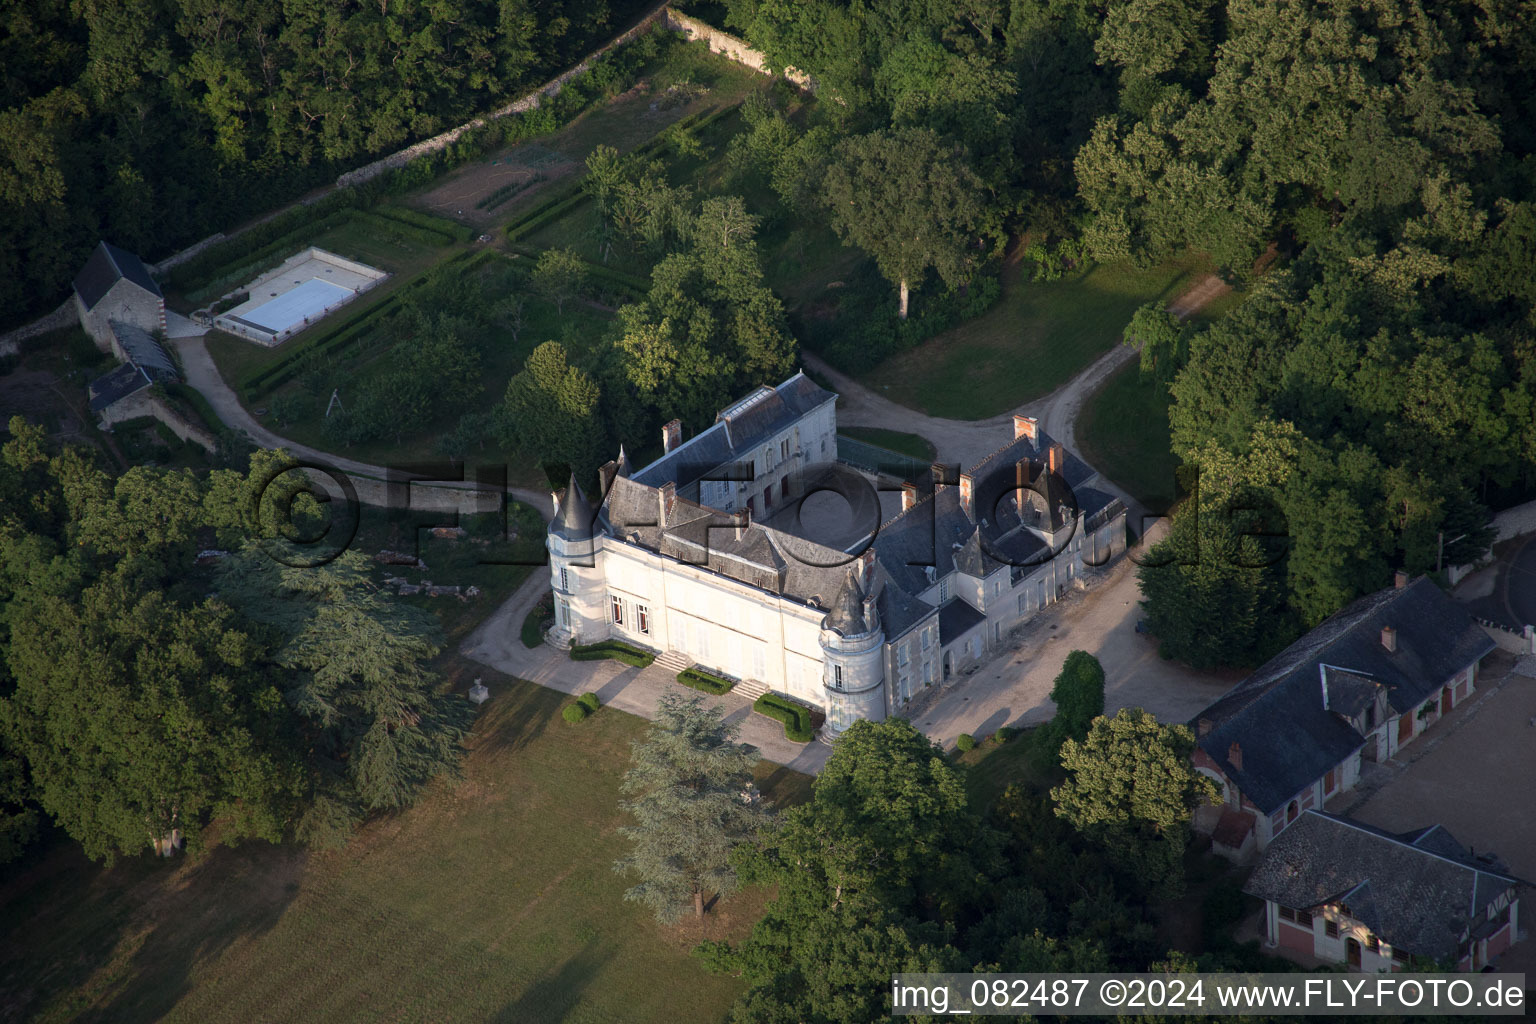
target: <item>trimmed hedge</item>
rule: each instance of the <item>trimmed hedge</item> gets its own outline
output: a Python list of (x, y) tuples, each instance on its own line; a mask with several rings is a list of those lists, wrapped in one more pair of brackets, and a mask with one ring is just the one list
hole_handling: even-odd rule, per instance
[(688, 669), (677, 674), (677, 683), (714, 695), (721, 695), (730, 691), (734, 686), (736, 682), (696, 669)]
[(575, 724), (581, 722), (590, 716), (591, 712), (586, 707), (579, 703), (573, 703), (564, 707), (562, 711), (562, 716), (567, 723)]
[(587, 709), (588, 713), (595, 713), (601, 706), (600, 698), (594, 692), (586, 692), (577, 698), (577, 704)]
[(439, 233), (448, 235), (459, 242), (468, 242), (474, 235), (473, 229), (455, 221), (406, 207), (391, 205), (382, 205), (372, 210), (376, 215), (397, 222), (409, 224)]
[(579, 184), (535, 206), (525, 214), (506, 228), (506, 238), (510, 241), (515, 241), (562, 216), (578, 205), (588, 200), (585, 192), (581, 190)]
[(811, 741), (814, 737), (811, 725), (811, 709), (773, 693), (767, 693), (758, 698), (753, 705), (753, 710), (768, 717), (783, 723), (787, 740), (803, 743)]
[(592, 644), (572, 646), (569, 653), (571, 660), (592, 660), (613, 659), (635, 667), (647, 667), (655, 661), (655, 655), (619, 641), (608, 640)]
[(976, 741), (972, 735), (967, 733), (962, 733), (957, 737), (956, 744), (957, 749), (962, 752), (970, 751), (976, 747)]

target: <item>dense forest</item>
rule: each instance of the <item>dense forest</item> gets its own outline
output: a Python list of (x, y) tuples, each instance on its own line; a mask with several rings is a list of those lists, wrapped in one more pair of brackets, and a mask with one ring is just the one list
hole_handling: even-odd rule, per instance
[(5, 324), (19, 323), (59, 302), (89, 249), (103, 236), (154, 261), (185, 245), (301, 195), (345, 170), (486, 111), (548, 77), (615, 33), (642, 6), (632, 0), (512, 0), (418, 4), (227, 2), (219, 0), (131, 0), (125, 3), (68, 3), (63, 0), (20, 0), (7, 4), (0, 39), (0, 306)]

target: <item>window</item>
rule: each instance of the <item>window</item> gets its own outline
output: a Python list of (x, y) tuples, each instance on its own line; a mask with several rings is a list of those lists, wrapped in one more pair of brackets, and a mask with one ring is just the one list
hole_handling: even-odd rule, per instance
[(1286, 814), (1286, 823), (1288, 824), (1294, 821), (1299, 816), (1299, 806), (1297, 801), (1293, 800), (1288, 806)]
[(569, 572), (567, 568), (561, 566), (560, 571), (560, 586), (562, 590), (570, 591), (569, 576)]
[(636, 627), (639, 633), (649, 635), (649, 626), (648, 607), (646, 606), (637, 604), (635, 609), (636, 613)]
[(765, 448), (763, 454), (764, 472), (770, 470), (774, 465), (773, 450), (771, 446)]
[(827, 452), (827, 442), (825, 438), (823, 438), (820, 443), (821, 454), (824, 458)]
[(1309, 912), (1281, 906), (1278, 913), (1282, 919), (1293, 922), (1302, 927), (1310, 929), (1313, 923), (1312, 916)]
[(1409, 952), (1401, 948), (1394, 948), (1392, 955), (1393, 962), (1403, 965), (1409, 964), (1411, 959)]
[(1340, 769), (1336, 767), (1328, 772), (1325, 777), (1323, 789), (1325, 794), (1331, 794), (1338, 788)]
[(842, 690), (843, 679), (842, 666), (838, 665), (833, 667), (834, 679), (834, 689)]
[(1020, 594), (1017, 599), (1018, 609), (1017, 607), (1018, 614), (1022, 616), (1027, 611), (1027, 595), (1023, 594)]
[(1365, 723), (1367, 730), (1374, 729), (1377, 723), (1377, 710), (1374, 703), (1366, 709)]
[(1325, 923), (1325, 932), (1328, 938), (1339, 938), (1339, 927), (1337, 921), (1328, 918)]
[(763, 490), (764, 504), (764, 510), (771, 508), (773, 504), (773, 489), (771, 484)]
[(941, 606), (947, 602), (949, 589), (948, 584), (948, 576), (946, 576), (939, 581), (939, 603)]
[(788, 438), (781, 440), (780, 449), (781, 460), (786, 460), (790, 457), (789, 446), (789, 441)]
[(933, 661), (926, 661), (923, 667), (923, 676), (925, 685), (931, 685), (934, 680), (935, 670)]
[(623, 625), (623, 604), (621, 599), (614, 596), (611, 600), (611, 621), (615, 624)]
[(1375, 953), (1379, 953), (1380, 949), (1380, 945), (1378, 937), (1374, 935), (1369, 935), (1366, 940), (1365, 947), (1369, 952)]
[(923, 651), (926, 652), (930, 650), (932, 645), (932, 629), (925, 629), (921, 634), (921, 646)]
[(904, 667), (909, 664), (910, 656), (910, 645), (907, 643), (901, 643), (897, 649), (897, 653), (896, 662), (898, 666)]

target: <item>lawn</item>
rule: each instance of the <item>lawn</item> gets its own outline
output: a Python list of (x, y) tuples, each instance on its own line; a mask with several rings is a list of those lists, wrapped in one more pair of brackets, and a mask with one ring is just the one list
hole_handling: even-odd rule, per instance
[[(1077, 425), (1077, 436), (1082, 456), (1108, 479), (1117, 484), (1153, 513), (1165, 513), (1180, 495), (1175, 474), (1181, 462), (1171, 453), (1169, 415), (1171, 403), (1167, 383), (1142, 377), (1137, 360), (1116, 371), (1084, 404)], [(1214, 299), (1191, 319), (1196, 326), (1204, 326), (1229, 313), (1243, 300), (1243, 292), (1230, 291)]]
[(924, 438), (915, 434), (879, 428), (859, 427), (839, 427), (838, 434), (905, 455), (920, 461), (932, 462), (937, 453), (935, 446)]
[(1143, 379), (1138, 362), (1133, 361), (1116, 371), (1085, 404), (1077, 426), (1077, 437), (1083, 458), (1155, 514), (1168, 511), (1177, 496), (1176, 471), (1180, 463), (1170, 450), (1169, 408), (1171, 404), (1166, 383), (1151, 378)]
[[(436, 784), (418, 807), (372, 824), (339, 852), (312, 853), (254, 843), (171, 864), (140, 857), (107, 870), (90, 864), (65, 840), (18, 868), (0, 890), (0, 987), (7, 993), (2, 1015), (36, 1020), (502, 1020), (518, 1022), (661, 1022), (718, 1020), (743, 987), (738, 979), (708, 975), (687, 952), (700, 937), (741, 936), (760, 912), (764, 893), (750, 891), (721, 904), (705, 924), (662, 927), (621, 895), (627, 883), (609, 867), (623, 851), (618, 782), (644, 721), (609, 708), (574, 727), (559, 720), (564, 694), (459, 664), (458, 685), (483, 676), (493, 692), (475, 726), (462, 782)], [(809, 790), (806, 777), (766, 764), (760, 780), (772, 799), (803, 800)]]
[(861, 380), (895, 401), (934, 416), (970, 420), (988, 418), (1054, 391), (1118, 342), (1134, 310), (1147, 301), (1170, 301), (1206, 271), (1203, 261), (1192, 257), (1144, 270), (1128, 264), (1094, 265), (1058, 282), (1029, 282), (1017, 261), (1004, 269), (1002, 298), (988, 311), (882, 363)]
[(977, 737), (978, 744), (973, 750), (955, 755), (956, 761), (965, 768), (965, 784), (970, 806), (979, 813), (984, 812), (1011, 785), (1044, 791), (1061, 782), (1064, 776), (1053, 754), (1046, 754), (1041, 745), (1046, 738), (1044, 729), (1036, 727), (1020, 731), (1006, 743), (999, 744), (990, 737)]

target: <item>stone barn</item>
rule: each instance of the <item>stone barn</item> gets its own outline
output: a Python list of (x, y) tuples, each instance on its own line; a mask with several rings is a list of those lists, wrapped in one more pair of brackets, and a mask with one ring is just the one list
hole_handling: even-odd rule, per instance
[(150, 333), (166, 331), (166, 314), (163, 294), (143, 262), (133, 254), (102, 240), (73, 282), (74, 298), (81, 325), (103, 351), (112, 351), (121, 359), (128, 359), (114, 343), (113, 322), (126, 323)]

